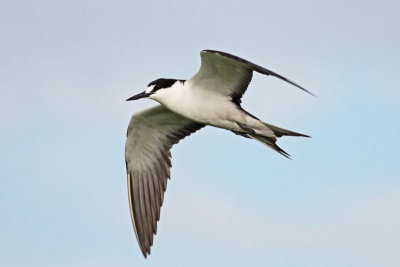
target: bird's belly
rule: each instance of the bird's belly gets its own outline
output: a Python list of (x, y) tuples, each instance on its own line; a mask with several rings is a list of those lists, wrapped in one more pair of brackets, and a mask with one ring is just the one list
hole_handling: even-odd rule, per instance
[(232, 130), (236, 129), (237, 125), (233, 122), (234, 120), (235, 113), (237, 113), (237, 109), (235, 108), (233, 103), (225, 98), (218, 98), (214, 97), (204, 98), (198, 97), (196, 98), (190, 98), (190, 100), (184, 101), (183, 100), (179, 101), (170, 102), (164, 105), (171, 110), (185, 117), (195, 121), (201, 123), (218, 127)]

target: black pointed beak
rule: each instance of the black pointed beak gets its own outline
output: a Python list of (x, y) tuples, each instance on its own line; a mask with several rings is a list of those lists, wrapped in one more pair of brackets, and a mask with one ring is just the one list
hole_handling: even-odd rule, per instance
[(151, 94), (145, 92), (145, 91), (143, 92), (138, 94), (131, 97), (126, 100), (127, 101), (136, 100), (142, 98), (147, 97)]

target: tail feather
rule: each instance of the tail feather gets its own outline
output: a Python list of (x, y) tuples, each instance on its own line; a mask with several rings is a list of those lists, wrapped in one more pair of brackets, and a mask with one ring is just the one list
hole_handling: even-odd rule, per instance
[(267, 127), (273, 131), (276, 137), (289, 136), (295, 136), (310, 137), (310, 136), (296, 132), (292, 131), (282, 128), (276, 126), (263, 122), (263, 124), (267, 126)]
[(260, 121), (264, 125), (270, 130), (268, 132), (272, 131), (274, 136), (268, 136), (259, 134), (253, 129), (249, 126), (238, 122), (236, 122), (244, 132), (232, 131), (236, 134), (246, 137), (250, 137), (258, 141), (274, 150), (287, 158), (291, 158), (289, 154), (282, 149), (276, 144), (277, 138), (284, 136), (293, 136), (310, 137), (310, 136), (282, 128)]
[(274, 150), (287, 158), (291, 159), (291, 156), (277, 145), (276, 142), (276, 138), (271, 137), (267, 137), (255, 134), (249, 134), (250, 137), (260, 142)]

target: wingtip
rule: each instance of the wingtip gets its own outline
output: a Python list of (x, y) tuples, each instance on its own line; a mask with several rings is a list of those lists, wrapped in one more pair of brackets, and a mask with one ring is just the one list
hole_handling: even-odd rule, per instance
[(316, 98), (317, 98), (319, 97), (315, 94), (309, 91), (304, 89), (307, 93)]
[(147, 259), (147, 256), (151, 254), (151, 249), (150, 247), (146, 248), (142, 243), (139, 243), (139, 246), (143, 256), (144, 256), (145, 259)]
[(302, 90), (307, 93), (315, 97), (317, 97), (317, 95), (316, 95), (310, 91), (306, 89), (298, 84), (288, 79), (286, 79), (288, 82)]
[(147, 259), (147, 253), (146, 252), (142, 250), (142, 254), (145, 259)]
[(312, 96), (317, 98), (318, 96), (311, 92), (303, 88), (300, 88)]
[[(133, 205), (131, 201), (129, 201), (129, 205), (130, 209), (131, 219), (136, 237), (138, 242), (139, 247), (145, 259), (148, 257), (146, 256), (150, 254), (150, 247), (146, 249), (144, 243), (140, 237), (137, 229), (135, 220), (134, 216)], [(127, 175), (128, 195), (129, 199), (132, 199), (132, 190), (131, 177), (131, 173), (129, 172), (128, 171)]]

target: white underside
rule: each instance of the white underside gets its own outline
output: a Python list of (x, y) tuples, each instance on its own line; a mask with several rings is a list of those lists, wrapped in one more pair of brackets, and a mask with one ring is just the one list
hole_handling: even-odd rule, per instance
[(261, 122), (250, 116), (241, 110), (231, 101), (231, 97), (219, 94), (221, 93), (218, 92), (191, 85), (190, 80), (183, 84), (179, 83), (176, 84), (167, 90), (160, 90), (155, 94), (149, 97), (159, 102), (172, 111), (192, 120), (208, 125), (240, 132), (244, 132), (238, 123), (245, 125), (260, 134), (268, 136), (273, 136), (273, 132)]

